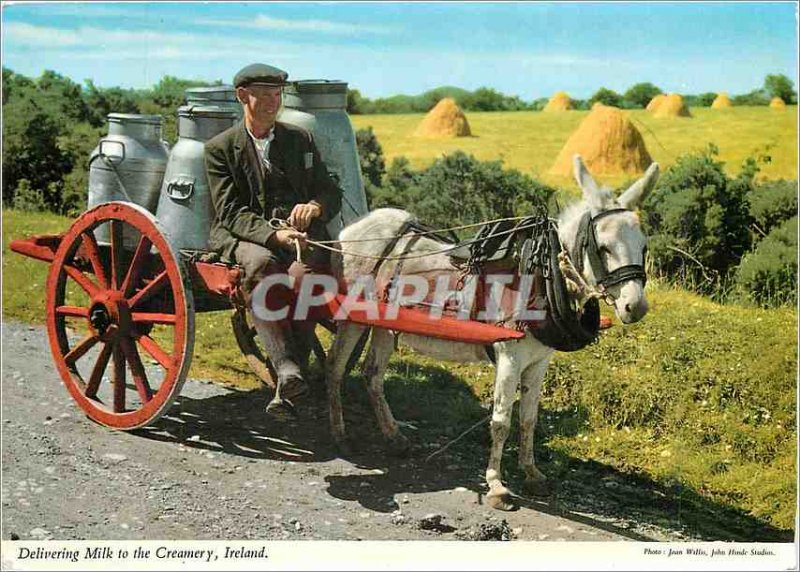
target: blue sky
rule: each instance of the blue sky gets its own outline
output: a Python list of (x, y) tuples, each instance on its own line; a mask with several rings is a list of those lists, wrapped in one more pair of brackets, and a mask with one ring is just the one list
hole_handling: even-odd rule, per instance
[(797, 82), (797, 4), (793, 2), (736, 3), (370, 3), (366, 2), (290, 3), (160, 3), (3, 3), (3, 66), (33, 77), (50, 68), (80, 83), (91, 78), (97, 86), (150, 87), (164, 75), (229, 83), (238, 68), (259, 60), (288, 70), (291, 79), (340, 79), (371, 99), (399, 93), (416, 94), (437, 86), (454, 85), (471, 90), (484, 85), (529, 101), (563, 89), (576, 98), (586, 98), (603, 86), (622, 92), (636, 82), (651, 81), (666, 91), (689, 93), (726, 91), (735, 95), (761, 86), (766, 73), (783, 73)]

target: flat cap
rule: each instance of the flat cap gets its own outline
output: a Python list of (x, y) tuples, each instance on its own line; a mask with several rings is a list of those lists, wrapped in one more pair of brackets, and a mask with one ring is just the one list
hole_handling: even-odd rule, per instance
[(242, 68), (234, 77), (233, 83), (235, 88), (242, 87), (253, 84), (276, 86), (284, 86), (288, 77), (288, 73), (278, 68), (268, 65), (259, 63), (255, 63)]

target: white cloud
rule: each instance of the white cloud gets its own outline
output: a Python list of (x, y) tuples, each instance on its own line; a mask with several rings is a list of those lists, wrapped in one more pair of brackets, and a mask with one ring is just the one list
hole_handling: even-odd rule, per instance
[(123, 30), (84, 26), (74, 29), (66, 29), (38, 26), (21, 23), (10, 23), (5, 26), (3, 42), (5, 51), (23, 48), (51, 52), (62, 52), (70, 57), (89, 59), (107, 58), (112, 54), (119, 56), (141, 57), (142, 51), (148, 51), (148, 55), (170, 59), (197, 58), (201, 60), (224, 55), (240, 55), (256, 48), (283, 57), (291, 57), (298, 52), (298, 46), (273, 42), (266, 43), (262, 40), (251, 40), (226, 36), (195, 33), (161, 32), (149, 30)]
[(11, 45), (15, 46), (42, 47), (48, 46), (59, 47), (78, 46), (86, 43), (87, 38), (81, 36), (76, 30), (62, 29), (38, 26), (19, 22), (12, 22), (4, 24), (4, 44), (7, 46)]
[(83, 26), (73, 29), (67, 29), (39, 26), (23, 23), (12, 22), (5, 25), (4, 43), (6, 48), (26, 47), (37, 48), (55, 48), (89, 46), (96, 48), (112, 45), (126, 45), (135, 46), (144, 43), (159, 43), (164, 45), (177, 44), (190, 45), (194, 43), (207, 41), (208, 36), (196, 34), (173, 32), (169, 33), (146, 30), (122, 30)]
[(54, 16), (77, 17), (82, 19), (104, 17), (114, 18), (123, 17), (127, 18), (136, 17), (147, 17), (149, 8), (148, 3), (120, 3), (113, 5), (102, 4), (98, 2), (85, 1), (65, 3), (57, 2), (46, 2), (47, 6), (42, 5), (48, 16)]
[(392, 28), (380, 26), (344, 23), (313, 19), (301, 20), (295, 20), (281, 19), (261, 14), (251, 19), (200, 19), (195, 22), (199, 24), (246, 28), (291, 31), (302, 31), (349, 35), (356, 35), (364, 33), (375, 34), (389, 34), (393, 32)]

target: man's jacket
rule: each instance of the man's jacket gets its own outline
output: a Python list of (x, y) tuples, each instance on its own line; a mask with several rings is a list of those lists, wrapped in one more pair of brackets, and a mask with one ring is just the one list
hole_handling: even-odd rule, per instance
[(337, 215), (341, 207), (341, 192), (329, 175), (309, 132), (303, 128), (276, 121), (274, 139), (270, 142), (269, 157), (273, 167), (269, 173), (264, 170), (262, 159), (258, 157), (255, 145), (247, 132), (244, 120), (205, 143), (205, 160), (210, 191), (215, 211), (209, 238), (209, 247), (220, 253), (223, 258), (234, 260), (233, 254), (239, 241), (248, 241), (264, 246), (275, 231), (268, 224), (269, 219), (275, 216), (286, 218), (294, 205), (314, 200), (321, 205), (322, 213), (310, 230), (310, 234)]

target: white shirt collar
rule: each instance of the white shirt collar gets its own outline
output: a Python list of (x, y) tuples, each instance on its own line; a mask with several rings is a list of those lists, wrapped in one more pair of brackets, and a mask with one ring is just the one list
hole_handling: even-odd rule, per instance
[(247, 132), (254, 141), (259, 142), (270, 142), (274, 139), (275, 133), (275, 126), (274, 123), (266, 137), (262, 138), (257, 138), (247, 126), (246, 128)]

